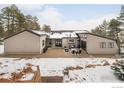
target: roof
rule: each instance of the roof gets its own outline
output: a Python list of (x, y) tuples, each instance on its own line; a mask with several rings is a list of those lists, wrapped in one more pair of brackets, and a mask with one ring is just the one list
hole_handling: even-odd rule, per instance
[(50, 32), (56, 33), (69, 32), (87, 32), (87, 30), (53, 30)]
[(112, 40), (117, 41), (114, 39), (103, 36), (97, 35), (98, 34), (88, 33), (77, 33), (77, 34), (80, 38), (79, 34), (87, 34), (92, 35), (103, 38)]
[(16, 35), (26, 31), (38, 36), (47, 35), (45, 31), (32, 30), (22, 30), (24, 31), (20, 31), (8, 36), (4, 38), (4, 40)]
[(57, 33), (68, 32), (74, 32), (76, 30), (53, 30), (50, 32)]
[(41, 31), (39, 30), (30, 30), (33, 32), (40, 35), (49, 35), (49, 33), (42, 30)]
[[(21, 33), (25, 31), (27, 31), (38, 36), (44, 35), (48, 35), (50, 39), (51, 38), (61, 38), (74, 37), (78, 37), (76, 33), (82, 33), (83, 31), (84, 30), (53, 30), (49, 33), (50, 32), (46, 32), (42, 30), (22, 30), (24, 31), (20, 31), (16, 33), (15, 33), (4, 38), (4, 40), (16, 35)], [(86, 31), (84, 31), (84, 32), (85, 32)]]
[(65, 32), (57, 33), (59, 32), (55, 33), (51, 33), (49, 36), (49, 38), (60, 38), (61, 39), (67, 37), (78, 37), (75, 32)]
[(24, 30), (19, 32), (18, 32), (4, 38), (4, 40), (16, 35), (21, 33), (25, 31), (29, 32), (38, 36), (47, 35), (50, 37), (48, 38), (59, 38), (62, 39), (63, 38), (74, 37), (72, 38), (76, 37), (80, 37), (79, 34), (88, 34), (100, 37), (112, 40), (117, 41), (114, 39), (106, 37), (91, 33), (85, 32), (87, 31), (83, 32), (81, 31), (83, 30), (63, 30), (51, 31), (51, 33), (46, 32), (42, 30), (43, 31), (37, 30)]

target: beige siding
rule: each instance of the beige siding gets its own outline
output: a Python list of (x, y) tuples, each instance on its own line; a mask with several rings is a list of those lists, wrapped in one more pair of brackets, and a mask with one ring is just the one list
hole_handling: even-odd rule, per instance
[[(116, 41), (104, 38), (92, 35), (88, 35), (87, 42), (87, 52), (90, 54), (117, 54), (118, 52), (118, 47), (116, 43)], [(106, 48), (100, 48), (100, 42), (106, 42)], [(108, 48), (108, 42), (114, 42), (114, 48)]]
[[(79, 44), (78, 38), (74, 38), (73, 37), (69, 38), (63, 38), (62, 41), (62, 45), (63, 49), (66, 45), (66, 47), (69, 47), (69, 45), (75, 45), (76, 48), (77, 46), (78, 48)], [(70, 42), (69, 40), (74, 40), (74, 42)]]
[(26, 31), (21, 33), (16, 35), (9, 38), (4, 41), (4, 44), (5, 48), (4, 46), (5, 53), (18, 54), (19, 53), (20, 55), (20, 53), (24, 54), (27, 53), (25, 54), (30, 53), (40, 53), (40, 37), (36, 35)]

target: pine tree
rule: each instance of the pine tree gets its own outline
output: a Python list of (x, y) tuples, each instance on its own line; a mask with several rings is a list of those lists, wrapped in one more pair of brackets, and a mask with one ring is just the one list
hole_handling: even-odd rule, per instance
[(26, 18), (25, 20), (25, 15), (19, 11), (16, 16), (17, 18), (16, 27), (16, 31), (21, 31), (26, 29), (25, 25), (26, 23), (25, 24)]
[(4, 35), (4, 30), (3, 23), (1, 15), (0, 16), (0, 41), (2, 37), (3, 39)]
[(36, 16), (34, 17), (30, 15), (26, 15), (28, 16), (25, 16), (26, 22), (25, 28), (29, 30), (31, 29), (32, 30), (40, 30), (40, 25), (38, 23), (38, 18)]
[(102, 36), (106, 36), (107, 32), (106, 32), (108, 28), (108, 23), (105, 19), (102, 24), (98, 26), (94, 29), (92, 29), (92, 33)]
[(4, 21), (5, 29), (5, 30), (9, 35), (10, 31), (10, 27), (11, 19), (10, 14), (11, 16), (10, 7), (6, 7), (1, 10), (2, 14), (1, 13), (2, 16), (2, 20)]
[(119, 29), (120, 23), (119, 21), (115, 19), (111, 19), (109, 23), (109, 27), (110, 31), (109, 33), (111, 38), (117, 39), (118, 38), (118, 34), (120, 31), (120, 27)]
[(3, 26), (3, 30), (5, 31), (3, 31), (5, 36), (10, 35), (19, 31), (26, 30), (24, 29), (35, 30), (40, 30), (40, 26), (38, 22), (38, 18), (36, 16), (28, 15), (27, 16), (22, 13), (15, 4), (13, 4), (11, 5), (3, 8), (3, 10), (2, 8), (0, 12), (1, 18), (1, 22), (2, 20), (3, 24), (0, 24), (1, 25)]
[(121, 8), (119, 17), (117, 17), (117, 19), (120, 23), (120, 24), (119, 28), (121, 29), (122, 32), (124, 29), (124, 5), (122, 5)]
[(112, 66), (111, 65), (111, 69), (114, 71), (114, 75), (118, 77), (120, 80), (124, 81), (124, 61), (122, 59), (121, 61), (117, 61), (117, 63)]
[(48, 25), (44, 24), (42, 28), (43, 31), (50, 32), (51, 31), (51, 27)]
[(34, 25), (33, 29), (36, 30), (40, 30), (40, 25), (38, 23), (38, 19), (35, 15), (33, 18), (33, 27)]

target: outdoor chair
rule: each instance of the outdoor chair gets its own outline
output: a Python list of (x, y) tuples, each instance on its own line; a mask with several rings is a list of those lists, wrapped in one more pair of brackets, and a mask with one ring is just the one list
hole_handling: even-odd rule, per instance
[(71, 53), (74, 54), (75, 54), (75, 51), (73, 49)]
[(66, 51), (64, 52), (69, 52), (69, 49), (67, 48), (63, 49)]
[(77, 51), (75, 51), (75, 54), (78, 55), (80, 53)]
[(82, 51), (80, 49), (78, 52), (79, 56), (80, 55)]

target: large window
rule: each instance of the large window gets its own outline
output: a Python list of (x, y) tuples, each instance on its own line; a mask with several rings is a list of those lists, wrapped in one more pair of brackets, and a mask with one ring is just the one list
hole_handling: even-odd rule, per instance
[(114, 42), (108, 42), (108, 48), (114, 48)]
[(62, 45), (62, 40), (60, 39), (56, 39), (55, 42), (55, 46), (57, 47), (61, 47)]
[(106, 42), (100, 42), (100, 48), (106, 48)]

